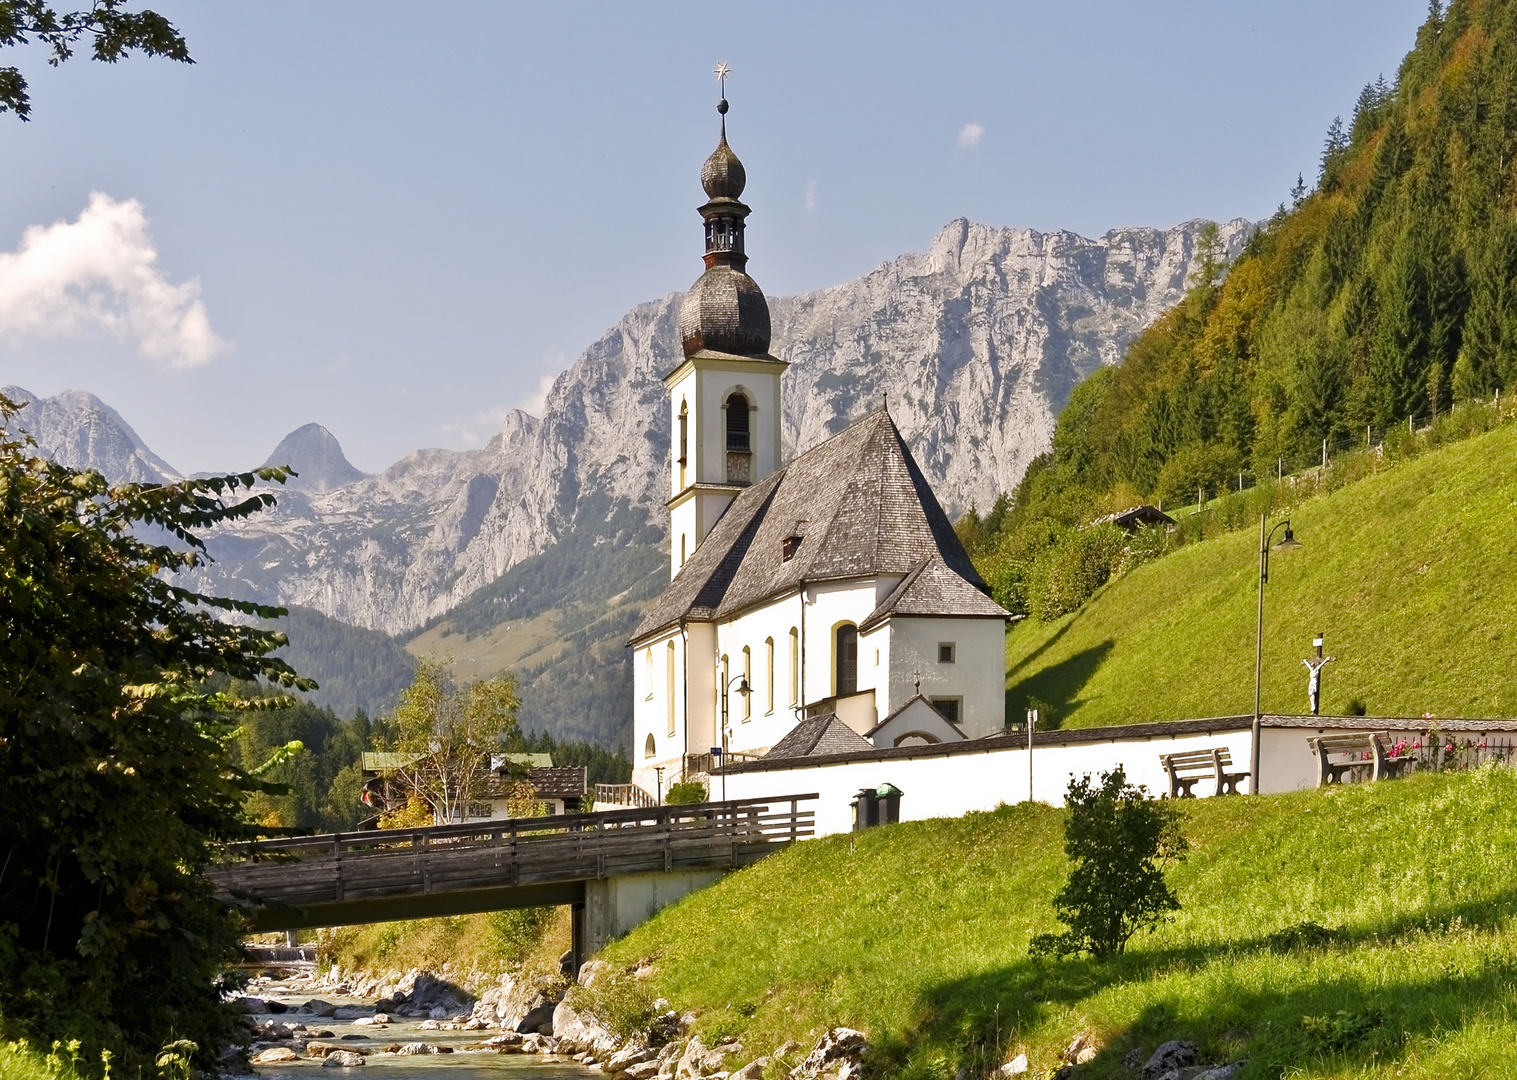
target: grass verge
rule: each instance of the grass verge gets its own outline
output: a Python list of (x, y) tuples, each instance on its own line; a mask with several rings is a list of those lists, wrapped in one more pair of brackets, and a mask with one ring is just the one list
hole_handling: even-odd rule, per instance
[(315, 932), (318, 959), (323, 965), (338, 964), (344, 969), (374, 972), (419, 969), (452, 974), (460, 978), (475, 973), (491, 975), (524, 968), (555, 970), (570, 943), (570, 925), (567, 907), (498, 912), (332, 928)]
[(1101, 1050), (1080, 1076), (1128, 1076), (1121, 1059), (1171, 1037), (1193, 1039), (1209, 1061), (1251, 1059), (1248, 1077), (1516, 1077), (1517, 893), (1509, 872), (1517, 855), (1517, 773), (1489, 769), (1262, 798), (1203, 799), (1184, 806), (1192, 856), (1170, 876), (1184, 907), (1178, 917), (1113, 961), (1032, 962), (1026, 952), (1032, 935), (1057, 929), (1049, 903), (1063, 880), (1062, 809), (1023, 805), (959, 819), (912, 823), (800, 844), (667, 909), (606, 950), (615, 965), (652, 964), (648, 991), (700, 1012), (698, 1027), (709, 1040), (737, 1033), (754, 1057), (788, 1037), (804, 1040), (840, 1023), (870, 1032), (882, 1076), (918, 1078), (983, 1077), (1020, 1051), (1028, 1054), (1035, 1077), (1051, 1071), (1074, 1036), (1089, 1033)]

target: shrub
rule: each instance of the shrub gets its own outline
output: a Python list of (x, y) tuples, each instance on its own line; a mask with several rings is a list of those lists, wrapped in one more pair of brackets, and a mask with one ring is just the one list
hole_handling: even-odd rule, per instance
[(1084, 951), (1098, 958), (1121, 954), (1128, 940), (1140, 929), (1151, 929), (1181, 905), (1163, 877), (1166, 864), (1183, 859), (1188, 846), (1179, 826), (1179, 812), (1175, 802), (1148, 800), (1145, 788), (1128, 784), (1121, 766), (1094, 783), (1089, 775), (1071, 780), (1066, 797), (1065, 851), (1074, 864), (1064, 888), (1053, 902), (1057, 915), (1070, 928), (1060, 935), (1040, 935), (1032, 940), (1032, 954), (1062, 956)]
[(1102, 585), (1109, 580), (1122, 557), (1128, 538), (1126, 533), (1113, 524), (1093, 526), (1070, 533), (1059, 543), (1042, 554), (1034, 565), (1029, 597), (1030, 612), (1041, 620), (1047, 621), (1077, 609)]
[(672, 784), (665, 795), (665, 804), (670, 805), (689, 805), (703, 803), (708, 801), (708, 791), (706, 785), (698, 780), (690, 780)]

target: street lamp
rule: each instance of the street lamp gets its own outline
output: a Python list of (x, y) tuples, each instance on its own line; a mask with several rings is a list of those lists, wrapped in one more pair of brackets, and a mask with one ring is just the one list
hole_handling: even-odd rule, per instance
[(730, 688), (734, 682), (738, 683), (737, 692), (744, 695), (752, 692), (744, 672), (740, 672), (735, 676), (720, 678), (722, 684), (721, 703), (721, 717), (722, 723), (720, 755), (722, 762), (722, 801), (726, 802), (725, 781), (725, 768), (727, 761), (729, 747), (728, 724)]
[(656, 801), (657, 805), (662, 805), (662, 775), (665, 768), (660, 766), (654, 769), (656, 774), (657, 786), (657, 796)]
[(1302, 546), (1294, 538), (1289, 517), (1277, 523), (1266, 532), (1266, 515), (1261, 514), (1259, 560), (1259, 582), (1256, 635), (1256, 674), (1251, 746), (1251, 793), (1258, 794), (1260, 789), (1261, 731), (1262, 643), (1264, 600), (1264, 586), (1268, 580), (1268, 566), (1270, 543), (1276, 530), (1284, 527), (1283, 538), (1276, 547), (1284, 551)]

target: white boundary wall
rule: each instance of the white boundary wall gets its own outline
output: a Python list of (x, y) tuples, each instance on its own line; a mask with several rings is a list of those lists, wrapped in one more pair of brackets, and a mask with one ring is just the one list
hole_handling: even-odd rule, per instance
[[(1018, 737), (992, 739), (983, 749), (972, 743), (884, 751), (765, 769), (739, 767), (726, 777), (726, 799), (764, 798), (783, 793), (817, 793), (816, 836), (851, 830), (852, 801), (860, 790), (890, 783), (902, 791), (901, 820), (954, 817), (1029, 798), (1028, 751)], [(1070, 777), (1087, 773), (1093, 776), (1122, 764), (1130, 782), (1146, 786), (1153, 797), (1168, 793), (1168, 778), (1158, 759), (1161, 754), (1225, 747), (1231, 756), (1231, 771), (1248, 771), (1251, 757), (1251, 724), (1247, 717), (1048, 733), (1043, 744), (1034, 737), (1032, 795), (1037, 802), (1062, 805)], [(1311, 788), (1317, 784), (1317, 761), (1306, 740), (1317, 735), (1376, 731), (1420, 740), (1430, 721), (1418, 718), (1374, 718), (1265, 716), (1261, 733), (1262, 792), (1272, 794)], [(1458, 739), (1496, 737), (1517, 742), (1517, 719), (1495, 721), (1444, 719), (1437, 721), (1445, 735)], [(1214, 782), (1204, 777), (1193, 788), (1199, 797), (1213, 796)], [(723, 798), (720, 775), (712, 777), (712, 799)]]
[[(890, 783), (902, 791), (901, 820), (954, 817), (1028, 799), (1028, 749), (1008, 747), (997, 739), (998, 746), (981, 751), (916, 757), (896, 756), (769, 769), (735, 771), (726, 777), (726, 799), (764, 798), (780, 792), (818, 793), (816, 831), (818, 837), (852, 829), (852, 801), (860, 790)], [(1158, 759), (1161, 754), (1226, 747), (1238, 772), (1249, 769), (1251, 732), (1246, 728), (1174, 735), (1039, 745), (1034, 735), (1032, 791), (1036, 801), (1061, 806), (1071, 777), (1087, 773), (1097, 775), (1122, 763), (1130, 782), (1145, 785), (1154, 797), (1168, 793), (1168, 779)], [(1210, 795), (1213, 784), (1206, 778), (1196, 784), (1197, 795)], [(722, 798), (720, 777), (712, 777), (712, 799)], [(1305, 748), (1304, 731), (1289, 731)], [(1305, 786), (1315, 783), (1314, 769)]]

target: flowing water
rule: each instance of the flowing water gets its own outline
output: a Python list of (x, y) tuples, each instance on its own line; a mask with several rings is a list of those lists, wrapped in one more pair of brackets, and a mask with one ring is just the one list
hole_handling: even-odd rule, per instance
[[(253, 1066), (257, 1076), (266, 1080), (318, 1080), (322, 1077), (352, 1080), (578, 1080), (599, 1074), (566, 1057), (462, 1049), (499, 1033), (491, 1029), (468, 1031), (421, 1028), (422, 1019), (394, 1017), (386, 1026), (359, 1024), (293, 1012), (252, 1015), (249, 1020), (261, 1024), (268, 1020), (291, 1025), (299, 1022), (308, 1028), (295, 1043), (258, 1043), (253, 1051), (271, 1045), (291, 1046), (299, 1054), (301, 1040), (316, 1038), (349, 1049), (367, 1052), (363, 1067), (327, 1068), (320, 1059), (303, 1057), (298, 1060)], [(372, 1001), (325, 993), (301, 979), (260, 982), (248, 988), (248, 994), (283, 1002), (293, 1008), (315, 997), (338, 1006), (352, 1005), (372, 1008)], [(423, 1042), (454, 1049), (452, 1053), (401, 1055), (383, 1050), (389, 1045)]]

